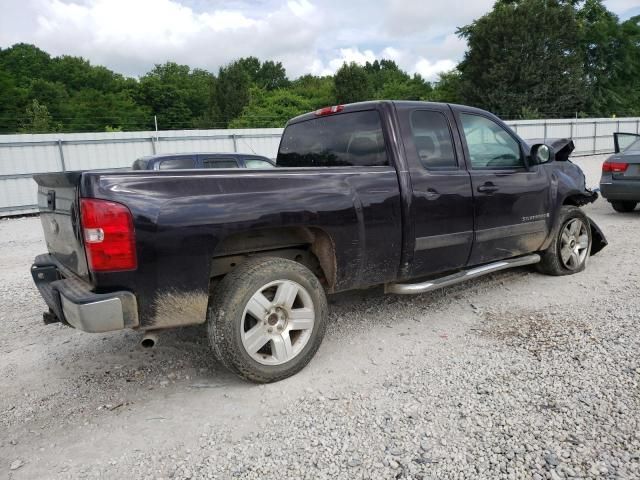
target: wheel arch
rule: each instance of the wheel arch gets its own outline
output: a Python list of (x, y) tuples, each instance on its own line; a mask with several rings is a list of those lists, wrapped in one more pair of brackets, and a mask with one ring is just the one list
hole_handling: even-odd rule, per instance
[(278, 227), (274, 228), (255, 229), (235, 232), (223, 238), (214, 249), (211, 265), (211, 277), (216, 278), (224, 275), (250, 257), (257, 256), (271, 256), (291, 259), (303, 264), (309, 268), (322, 282), (327, 290), (331, 292), (335, 289), (337, 278), (337, 268), (335, 244), (331, 236), (323, 229), (316, 227)]

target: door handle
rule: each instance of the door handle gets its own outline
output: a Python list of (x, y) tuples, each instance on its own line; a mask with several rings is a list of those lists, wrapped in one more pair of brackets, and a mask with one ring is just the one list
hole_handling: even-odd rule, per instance
[(495, 192), (499, 190), (499, 187), (496, 186), (492, 183), (488, 182), (483, 185), (482, 185), (477, 188), (478, 192), (485, 193), (491, 193)]
[(426, 191), (424, 194), (427, 200), (435, 200), (439, 198), (440, 196), (440, 194), (434, 189), (430, 188), (426, 190)]

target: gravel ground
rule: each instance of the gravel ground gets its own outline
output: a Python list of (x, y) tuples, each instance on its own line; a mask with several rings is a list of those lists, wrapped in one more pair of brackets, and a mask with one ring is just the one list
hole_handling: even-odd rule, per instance
[[(591, 259), (585, 273), (561, 278), (543, 276), (528, 268), (505, 271), (469, 283), (414, 297), (385, 296), (379, 288), (331, 297), (330, 329), (314, 361), (297, 376), (273, 385), (257, 386), (240, 381), (211, 360), (202, 327), (165, 332), (155, 350), (140, 349), (138, 333), (86, 334), (58, 325), (43, 326), (40, 318), (44, 305), (33, 286), (28, 271), (32, 257), (45, 250), (37, 217), (0, 221), (0, 475), (5, 478), (307, 478), (311, 479), (562, 478), (640, 478), (640, 333), (638, 327), (640, 302), (636, 247), (640, 233), (640, 209), (630, 214), (617, 214), (601, 199), (585, 209), (607, 234), (610, 246)], [(577, 159), (586, 172), (591, 186), (596, 186), (602, 156)]]

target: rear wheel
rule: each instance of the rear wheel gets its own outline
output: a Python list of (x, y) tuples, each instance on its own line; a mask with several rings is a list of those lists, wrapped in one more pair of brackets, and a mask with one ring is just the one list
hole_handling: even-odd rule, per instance
[(543, 273), (556, 276), (573, 274), (584, 270), (591, 250), (592, 236), (590, 225), (588, 218), (577, 206), (562, 206), (558, 220), (559, 227), (555, 233), (555, 237), (550, 246), (541, 255), (541, 261), (538, 265), (538, 269)]
[(244, 378), (261, 384), (281, 380), (298, 372), (308, 363), (317, 351), (324, 335), (327, 319), (327, 303), (324, 289), (311, 271), (297, 262), (279, 258), (263, 257), (248, 260), (224, 277), (212, 295), (208, 311), (208, 329), (210, 342), (218, 359), (229, 369)]
[(614, 210), (618, 212), (625, 213), (627, 213), (633, 211), (636, 207), (638, 202), (632, 201), (612, 201), (611, 204)]

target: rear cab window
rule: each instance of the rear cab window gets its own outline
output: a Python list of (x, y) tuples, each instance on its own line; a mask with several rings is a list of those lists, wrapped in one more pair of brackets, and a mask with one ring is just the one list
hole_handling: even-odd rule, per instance
[(176, 158), (171, 158), (160, 161), (157, 165), (156, 169), (162, 170), (177, 169), (193, 169), (195, 166), (194, 161), (192, 157), (178, 157)]
[(385, 166), (389, 165), (381, 122), (379, 114), (376, 110), (367, 110), (320, 117), (289, 125), (284, 132), (277, 158), (277, 165), (283, 167), (332, 167), (355, 166)]
[(205, 158), (202, 160), (203, 168), (223, 169), (230, 168), (238, 168), (238, 164), (236, 160), (232, 158), (219, 158), (212, 157), (214, 158)]

